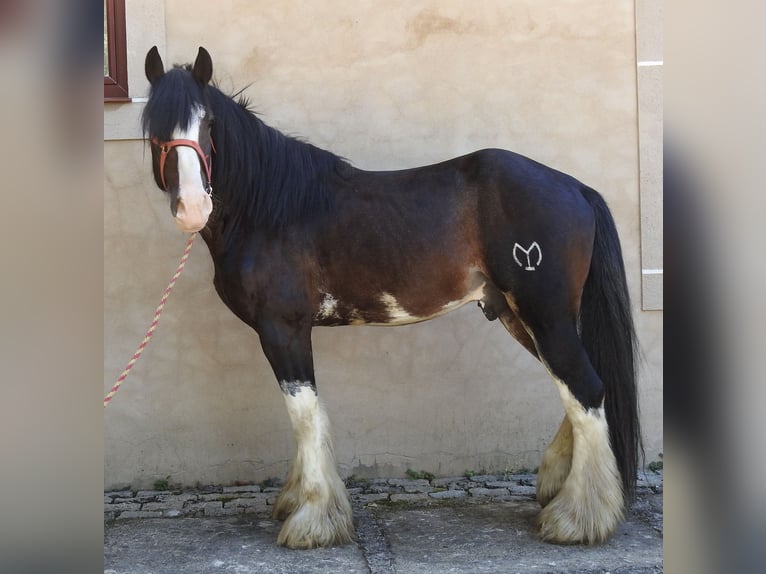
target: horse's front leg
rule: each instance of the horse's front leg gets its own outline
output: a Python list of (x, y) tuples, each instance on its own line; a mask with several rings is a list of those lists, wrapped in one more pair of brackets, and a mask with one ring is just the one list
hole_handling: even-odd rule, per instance
[(311, 344), (311, 324), (290, 324), (281, 321), (264, 323), (258, 329), (264, 351), (271, 364), (283, 393), (297, 445), (297, 453), (288, 475), (288, 481), (276, 501), (274, 517), (286, 520), (278, 537), (278, 544), (292, 548), (316, 548), (348, 543), (355, 538), (351, 507), (345, 487), (337, 472), (327, 415), (319, 401), (314, 377)]

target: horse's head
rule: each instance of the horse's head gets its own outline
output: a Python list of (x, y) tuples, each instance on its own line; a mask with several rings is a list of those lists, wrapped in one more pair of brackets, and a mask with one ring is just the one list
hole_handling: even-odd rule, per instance
[(195, 232), (204, 228), (213, 209), (211, 176), (213, 144), (210, 131), (213, 118), (208, 104), (207, 87), (212, 75), (212, 62), (209, 53), (201, 46), (193, 66), (175, 67), (166, 73), (156, 45), (147, 54), (145, 62), (146, 75), (151, 85), (150, 96), (143, 114), (143, 128), (150, 141), (153, 163), (154, 178), (159, 187), (171, 195), (171, 211), (179, 228), (185, 232)]

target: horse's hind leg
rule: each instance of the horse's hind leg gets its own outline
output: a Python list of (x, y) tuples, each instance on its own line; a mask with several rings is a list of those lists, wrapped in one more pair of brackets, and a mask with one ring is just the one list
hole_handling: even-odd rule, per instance
[[(549, 315), (544, 318), (524, 317), (524, 323), (530, 331), (540, 358), (555, 380), (571, 429), (571, 467), (560, 487), (541, 512), (538, 519), (541, 537), (546, 540), (562, 543), (601, 543), (612, 534), (623, 515), (624, 499), (619, 471), (609, 441), (609, 434), (603, 406), (604, 386), (591, 364), (579, 339), (574, 319), (561, 315), (557, 318)], [(563, 456), (551, 452), (550, 456), (557, 468), (547, 484), (554, 485), (564, 473), (569, 440), (565, 421), (553, 448), (563, 447)], [(550, 496), (555, 488), (551, 487), (544, 497)]]
[[(538, 472), (536, 484), (537, 499), (542, 506), (546, 506), (559, 492), (570, 471), (572, 462), (573, 439), (572, 426), (566, 413), (558, 431), (544, 453)], [(492, 287), (487, 287), (481, 306), (488, 318), (498, 317), (506, 330), (534, 356), (539, 359), (535, 343), (523, 323), (513, 311), (501, 292)]]
[(355, 538), (351, 507), (345, 487), (337, 472), (327, 416), (318, 398), (314, 377), (311, 351), (310, 326), (297, 327), (271, 323), (259, 325), (258, 331), (264, 351), (272, 366), (283, 393), (297, 445), (297, 452), (289, 472), (287, 483), (278, 497), (273, 513), (276, 518), (286, 519), (277, 539), (279, 544), (291, 548), (315, 548), (347, 543)]
[(610, 447), (608, 429), (603, 406), (603, 384), (593, 369), (579, 339), (574, 322), (567, 321), (550, 328), (540, 328), (533, 333), (542, 360), (554, 378), (572, 429), (572, 448), (571, 469), (559, 491), (541, 512), (538, 521), (543, 539), (565, 543), (581, 542), (588, 543), (601, 543), (613, 533), (622, 516), (624, 505), (621, 481), (614, 455)]
[(571, 470), (573, 449), (573, 432), (572, 425), (566, 413), (556, 434), (544, 453), (539, 467), (536, 485), (536, 493), (538, 502), (544, 507), (558, 494)]

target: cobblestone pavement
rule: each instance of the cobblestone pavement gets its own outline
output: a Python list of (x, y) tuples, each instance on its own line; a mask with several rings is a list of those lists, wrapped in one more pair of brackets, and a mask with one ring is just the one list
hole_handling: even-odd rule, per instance
[(467, 477), (346, 480), (354, 507), (359, 544), (336, 548), (294, 552), (275, 545), (280, 524), (269, 516), (279, 490), (277, 485), (209, 486), (191, 490), (168, 491), (128, 489), (104, 493), (105, 545), (105, 572), (111, 574), (161, 574), (175, 572), (337, 572), (351, 573), (508, 572), (662, 572), (662, 473), (646, 472), (638, 480), (638, 495), (627, 520), (609, 542), (598, 547), (558, 546), (541, 542), (534, 534), (534, 519), (540, 508), (535, 499), (535, 474), (478, 475)]

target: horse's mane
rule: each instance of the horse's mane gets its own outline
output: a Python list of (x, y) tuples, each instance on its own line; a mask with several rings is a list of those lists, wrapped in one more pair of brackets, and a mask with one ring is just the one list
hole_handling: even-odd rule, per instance
[(189, 126), (194, 106), (206, 106), (213, 114), (212, 136), (216, 151), (213, 157), (212, 177), (214, 198), (224, 211), (227, 222), (227, 233), (252, 230), (275, 231), (330, 210), (334, 202), (330, 182), (338, 178), (348, 164), (340, 157), (302, 141), (285, 135), (261, 121), (252, 110), (246, 97), (235, 94), (237, 101), (214, 86), (201, 87), (191, 75), (189, 66), (171, 69), (154, 83), (142, 119), (144, 133), (165, 140), (171, 139), (175, 126)]

